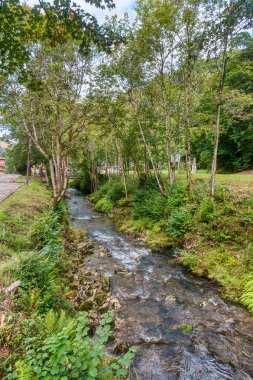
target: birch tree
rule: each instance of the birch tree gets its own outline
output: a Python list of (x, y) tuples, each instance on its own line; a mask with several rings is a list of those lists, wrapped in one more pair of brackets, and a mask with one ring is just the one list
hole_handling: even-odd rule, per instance
[(46, 46), (35, 48), (33, 58), (28, 67), (28, 75), (24, 86), (13, 78), (6, 83), (5, 90), (2, 100), (4, 107), (5, 124), (14, 130), (20, 131), (28, 136), (31, 141), (48, 163), (54, 198), (55, 207), (64, 196), (67, 188), (69, 159), (79, 135), (86, 126), (87, 107), (82, 104), (81, 99), (85, 94), (85, 90), (88, 83), (90, 58), (81, 56), (74, 45), (70, 44), (55, 48)]

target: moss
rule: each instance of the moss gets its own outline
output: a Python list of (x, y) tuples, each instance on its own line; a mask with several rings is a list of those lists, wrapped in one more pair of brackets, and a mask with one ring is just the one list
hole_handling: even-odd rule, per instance
[(179, 329), (184, 333), (185, 333), (189, 334), (193, 332), (193, 327), (191, 325), (185, 324), (183, 324), (179, 326)]
[(82, 301), (80, 305), (80, 309), (85, 311), (89, 311), (91, 310), (93, 306), (93, 302), (91, 300), (87, 299), (86, 299)]

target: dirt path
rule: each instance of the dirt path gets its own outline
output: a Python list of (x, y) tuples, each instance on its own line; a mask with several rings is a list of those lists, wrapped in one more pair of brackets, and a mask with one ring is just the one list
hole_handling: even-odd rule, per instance
[(23, 184), (24, 183), (17, 183), (13, 182), (19, 177), (19, 175), (7, 174), (4, 174), (0, 175), (0, 202), (2, 201), (9, 196), (15, 191), (20, 188)]

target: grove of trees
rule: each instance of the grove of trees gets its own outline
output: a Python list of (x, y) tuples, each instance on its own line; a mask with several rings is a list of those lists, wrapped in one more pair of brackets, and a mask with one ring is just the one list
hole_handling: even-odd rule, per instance
[[(114, 16), (101, 27), (95, 18), (76, 5), (64, 1), (56, 2), (51, 5), (43, 1), (31, 8), (16, 1), (4, 0), (1, 4), (0, 22), (1, 86), (0, 90), (1, 124), (8, 129), (10, 138), (23, 147), (30, 142), (47, 166), (54, 192), (55, 205), (65, 194), (70, 167), (74, 167), (89, 173), (93, 190), (98, 189), (98, 172), (103, 168), (109, 177), (108, 168), (114, 165), (119, 167), (122, 183), (126, 184), (126, 174), (131, 173), (141, 178), (154, 177), (160, 192), (164, 192), (165, 186), (173, 184), (176, 170), (185, 170), (187, 174), (188, 188), (192, 192), (192, 160), (197, 159), (198, 168), (210, 170), (209, 194), (214, 196), (215, 186), (215, 176), (218, 170), (225, 172), (240, 171), (253, 168), (253, 40), (252, 35), (253, 5), (250, 0), (181, 0), (177, 2), (158, 0), (138, 0), (136, 4), (136, 20), (131, 24), (126, 14), (123, 21)], [(88, 1), (100, 7), (113, 7), (112, 1)]]

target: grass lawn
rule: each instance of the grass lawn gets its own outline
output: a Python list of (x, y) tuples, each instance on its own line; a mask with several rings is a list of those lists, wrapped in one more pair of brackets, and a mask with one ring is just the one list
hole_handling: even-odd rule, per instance
[[(246, 174), (234, 173), (232, 174), (217, 174), (216, 177), (216, 183), (232, 189), (233, 188), (240, 188), (242, 187), (249, 190), (252, 189), (253, 191), (253, 174)], [(210, 178), (210, 172), (208, 172), (204, 170), (199, 170), (196, 174), (192, 174), (193, 181), (194, 180), (202, 180), (204, 181), (209, 182)], [(186, 179), (186, 172), (182, 172), (178, 174), (176, 171), (176, 178), (185, 179)], [(164, 177), (167, 177), (167, 173), (168, 172), (164, 171), (163, 172)]]

